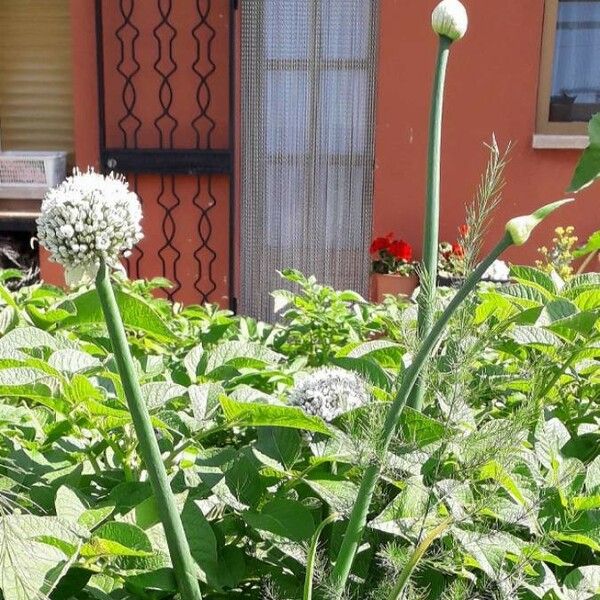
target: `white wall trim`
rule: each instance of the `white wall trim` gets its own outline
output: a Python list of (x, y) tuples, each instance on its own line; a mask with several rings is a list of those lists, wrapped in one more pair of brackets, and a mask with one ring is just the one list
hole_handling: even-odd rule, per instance
[(534, 134), (532, 145), (534, 149), (585, 149), (589, 143), (589, 139), (587, 135), (575, 135), (553, 134)]

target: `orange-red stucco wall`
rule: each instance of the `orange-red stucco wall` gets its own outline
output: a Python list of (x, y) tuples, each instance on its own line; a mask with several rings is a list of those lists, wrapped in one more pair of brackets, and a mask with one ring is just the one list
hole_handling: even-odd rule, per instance
[[(471, 198), (486, 160), (484, 144), (495, 133), (500, 144), (515, 143), (507, 173), (508, 180), (502, 205), (495, 214), (489, 242), (494, 241), (507, 219), (563, 196), (581, 151), (533, 150), (532, 143), (535, 125), (544, 1), (540, 0), (463, 0), (469, 12), (470, 24), (467, 36), (452, 47), (447, 83), (443, 145), (441, 237), (454, 240), (457, 227), (464, 221), (464, 204)], [(419, 256), (425, 189), (425, 173), (430, 96), (437, 41), (430, 27), (430, 13), (438, 0), (381, 0), (378, 92), (377, 103), (375, 192), (373, 229), (376, 235), (394, 232), (416, 246)], [(547, 242), (555, 226), (573, 224), (582, 239), (600, 227), (600, 184), (578, 196), (577, 204), (566, 207), (537, 232), (528, 245), (508, 255), (514, 261), (534, 261), (537, 247)]]

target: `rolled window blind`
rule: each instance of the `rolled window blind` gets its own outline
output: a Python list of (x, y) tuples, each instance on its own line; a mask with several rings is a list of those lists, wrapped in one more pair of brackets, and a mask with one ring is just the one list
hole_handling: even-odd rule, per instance
[(71, 52), (69, 0), (0, 0), (0, 146), (2, 150), (65, 150), (71, 153), (73, 146)]

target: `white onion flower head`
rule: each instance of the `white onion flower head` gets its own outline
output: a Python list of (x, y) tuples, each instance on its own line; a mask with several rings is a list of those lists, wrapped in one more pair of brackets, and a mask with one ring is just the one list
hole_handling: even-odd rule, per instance
[(463, 38), (467, 31), (468, 27), (468, 17), (467, 12), (463, 4), (458, 0), (442, 0), (433, 11), (432, 16), (432, 28), (438, 35), (446, 37), (453, 41)]
[(289, 400), (291, 404), (300, 407), (308, 414), (319, 417), (328, 422), (349, 411), (366, 405), (370, 399), (365, 382), (356, 374), (338, 367), (321, 367), (299, 378), (290, 395)]
[(143, 236), (140, 223), (142, 216), (141, 206), (137, 195), (129, 189), (124, 177), (111, 173), (108, 177), (88, 169), (87, 173), (75, 169), (72, 176), (66, 179), (63, 183), (47, 192), (41, 205), (41, 215), (37, 221), (39, 242), (49, 251), (52, 260), (64, 266), (67, 284), (95, 275), (101, 260), (111, 267), (118, 268), (121, 255), (127, 255), (133, 247)]

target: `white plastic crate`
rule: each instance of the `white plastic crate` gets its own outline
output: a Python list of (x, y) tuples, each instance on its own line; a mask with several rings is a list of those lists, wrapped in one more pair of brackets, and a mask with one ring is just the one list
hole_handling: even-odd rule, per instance
[(18, 199), (23, 198), (42, 198), (48, 189), (57, 185), (63, 181), (66, 175), (66, 163), (67, 153), (60, 151), (53, 152), (21, 151), (6, 151), (0, 153), (0, 198)]

